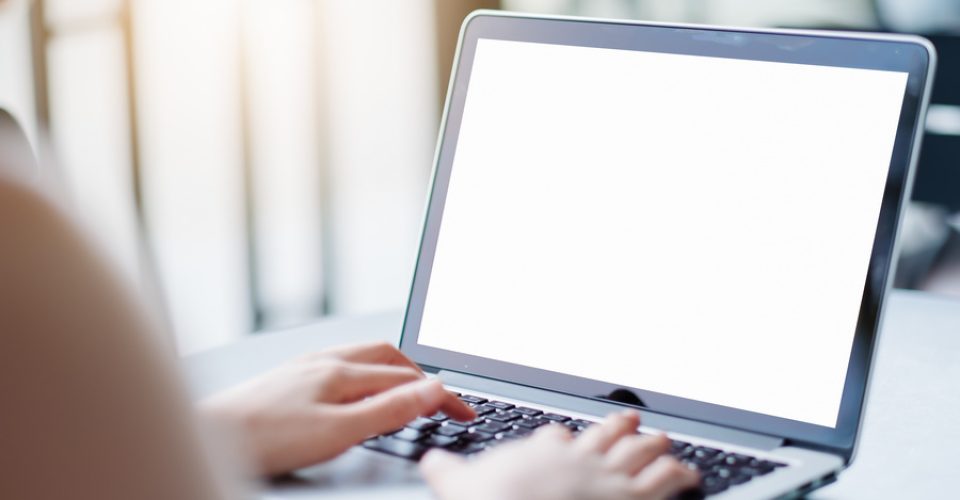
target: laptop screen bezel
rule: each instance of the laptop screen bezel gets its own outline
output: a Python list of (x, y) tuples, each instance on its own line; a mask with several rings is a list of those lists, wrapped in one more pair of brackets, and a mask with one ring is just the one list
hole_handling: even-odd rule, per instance
[[(424, 367), (459, 372), (594, 399), (618, 389), (627, 389), (641, 398), (644, 410), (767, 434), (850, 457), (854, 449), (883, 302), (893, 264), (895, 233), (909, 185), (909, 177), (933, 56), (930, 47), (919, 39), (875, 37), (829, 33), (730, 29), (561, 18), (545, 18), (477, 12), (465, 21), (447, 102), (415, 272), (406, 311), (400, 343), (401, 350)], [(418, 344), (420, 326), (477, 43), (481, 38), (645, 51), (906, 72), (908, 77), (900, 118), (851, 351), (836, 427), (832, 428), (658, 393), (638, 388), (621, 386)]]

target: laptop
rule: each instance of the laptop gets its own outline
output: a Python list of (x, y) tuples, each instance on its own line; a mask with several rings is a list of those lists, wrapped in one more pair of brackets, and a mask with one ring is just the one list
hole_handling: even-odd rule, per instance
[(893, 273), (898, 223), (908, 197), (935, 57), (932, 47), (921, 37), (729, 28), (477, 12), (464, 21), (443, 119), (423, 232), (400, 344), (404, 352), (482, 413), (475, 422), (454, 422), (441, 414), (419, 419), (395, 434), (373, 437), (353, 451), (350, 459), (369, 468), (351, 475), (409, 497), (427, 493), (412, 464), (432, 446), (475, 456), (544, 425), (566, 425), (576, 434), (613, 411), (634, 407), (642, 413), (641, 433), (666, 433), (672, 441), (671, 454), (703, 475), (703, 493), (718, 499), (799, 496), (832, 482), (854, 459), (885, 298)]

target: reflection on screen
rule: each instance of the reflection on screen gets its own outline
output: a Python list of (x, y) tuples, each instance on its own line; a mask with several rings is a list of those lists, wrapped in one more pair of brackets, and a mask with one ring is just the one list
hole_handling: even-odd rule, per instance
[(906, 73), (491, 40), (478, 41), (419, 337), (420, 344), (825, 426), (835, 426), (864, 283), (907, 77)]

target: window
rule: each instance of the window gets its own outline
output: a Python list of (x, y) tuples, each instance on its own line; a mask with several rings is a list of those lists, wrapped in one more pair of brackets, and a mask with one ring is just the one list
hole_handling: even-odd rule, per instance
[[(439, 119), (434, 1), (344, 0), (36, 0), (30, 5), (15, 2), (0, 14), (0, 37), (19, 40), (18, 50), (0, 50), (0, 68), (25, 78), (0, 84), (0, 104), (13, 110), (30, 130), (48, 130), (58, 169), (91, 230), (134, 286), (143, 286), (143, 275), (155, 271), (181, 352), (201, 350), (255, 330), (295, 324), (327, 314), (354, 314), (402, 308), (412, 270)], [(33, 66), (43, 71), (31, 77), (30, 20), (36, 37)]]

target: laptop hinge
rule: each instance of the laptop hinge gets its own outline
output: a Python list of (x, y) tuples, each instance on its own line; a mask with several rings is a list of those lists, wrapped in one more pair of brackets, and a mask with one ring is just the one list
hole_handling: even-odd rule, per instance
[[(496, 394), (506, 397), (591, 415), (603, 416), (611, 412), (623, 409), (620, 405), (499, 381), (462, 373), (440, 370), (436, 375), (446, 384), (480, 392)], [(771, 450), (782, 447), (784, 439), (687, 419), (658, 414), (641, 410), (643, 424), (657, 429), (726, 442), (760, 450)]]

